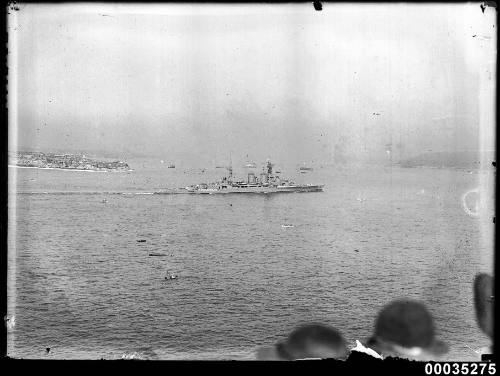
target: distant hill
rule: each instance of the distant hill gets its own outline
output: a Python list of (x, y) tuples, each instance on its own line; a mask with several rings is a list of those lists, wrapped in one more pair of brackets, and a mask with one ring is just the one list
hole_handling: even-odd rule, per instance
[(471, 151), (461, 151), (457, 152), (434, 152), (422, 154), (399, 162), (402, 167), (426, 167), (445, 168), (468, 169), (474, 169), (487, 168), (491, 167), (492, 161), (496, 161), (496, 157), (495, 152), (491, 151), (487, 152)]

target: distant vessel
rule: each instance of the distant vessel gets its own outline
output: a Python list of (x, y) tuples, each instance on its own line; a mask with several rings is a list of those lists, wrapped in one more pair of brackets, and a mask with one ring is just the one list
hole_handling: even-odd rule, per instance
[(300, 166), (299, 170), (302, 171), (312, 171), (313, 169), (314, 168), (305, 165), (305, 162), (303, 166)]
[(246, 164), (245, 167), (250, 168), (255, 168), (257, 167), (255, 163), (254, 162), (250, 162)]
[(171, 168), (175, 168), (175, 164), (171, 163), (166, 167)]
[(223, 177), (221, 181), (210, 183), (203, 183), (189, 186), (172, 191), (161, 192), (156, 193), (178, 193), (201, 194), (217, 194), (240, 193), (265, 193), (310, 192), (318, 192), (323, 191), (324, 184), (297, 184), (287, 179), (283, 179), (273, 173), (273, 164), (268, 160), (258, 178), (252, 171), (248, 173), (246, 181), (242, 180), (234, 180), (233, 175), (232, 166), (228, 167), (229, 176)]

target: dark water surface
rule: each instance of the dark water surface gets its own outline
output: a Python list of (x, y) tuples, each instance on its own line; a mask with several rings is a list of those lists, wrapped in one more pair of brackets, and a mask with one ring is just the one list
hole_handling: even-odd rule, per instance
[[(476, 326), (472, 298), (472, 280), (477, 271), (493, 272), (493, 173), (427, 169), (375, 168), (340, 169), (328, 168), (297, 176), (297, 180), (326, 184), (325, 192), (272, 195), (151, 195), (157, 189), (209, 181), (224, 171), (202, 173), (197, 170), (168, 169), (156, 162), (142, 161), (130, 164), (134, 172), (100, 173), (10, 168), (10, 185), (8, 314), (14, 315), (16, 324), (8, 336), (8, 356), (40, 358), (117, 358), (137, 352), (144, 357), (193, 359), (252, 358), (256, 347), (277, 341), (302, 322), (319, 321), (338, 327), (352, 346), (370, 336), (377, 311), (393, 298), (408, 297), (424, 300), (435, 317), (439, 337), (450, 345), (449, 359), (476, 359), (473, 350), (490, 343)], [(477, 205), (463, 194), (473, 189), (481, 199), (477, 216), (464, 209)], [(180, 278), (166, 282), (167, 273), (176, 273)]]

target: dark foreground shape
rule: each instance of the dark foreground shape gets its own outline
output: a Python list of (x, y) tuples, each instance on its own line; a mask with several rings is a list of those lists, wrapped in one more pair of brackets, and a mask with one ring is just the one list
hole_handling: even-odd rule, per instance
[(430, 360), (439, 358), (448, 352), (448, 345), (437, 339), (435, 335), (434, 319), (423, 303), (408, 299), (397, 299), (384, 306), (379, 313), (375, 323), (375, 332), (368, 342), (368, 346), (384, 356), (398, 356), (404, 358), (419, 360)]
[(493, 289), (494, 283), (494, 278), (486, 273), (481, 273), (476, 275), (473, 285), (474, 293), (474, 300), (476, 316), (478, 324), (482, 331), (492, 339), (493, 339), (494, 325), (494, 293)]
[(348, 354), (347, 346), (343, 337), (336, 329), (326, 325), (313, 323), (311, 324), (303, 325), (293, 330), (287, 338), (271, 347), (265, 348), (260, 348), (257, 353), (258, 360), (288, 360), (311, 359), (343, 359), (347, 358)]

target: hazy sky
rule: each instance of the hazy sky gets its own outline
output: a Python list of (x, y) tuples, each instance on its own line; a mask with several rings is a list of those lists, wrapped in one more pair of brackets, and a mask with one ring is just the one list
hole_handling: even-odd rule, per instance
[(13, 149), (16, 134), (19, 149), (106, 150), (119, 153), (126, 152), (158, 156), (168, 160), (226, 161), (231, 150), (234, 159), (262, 160), (268, 157), (289, 162), (317, 160), (330, 161), (343, 159), (374, 160), (387, 157), (387, 144), (392, 143), (393, 152), (408, 156), (431, 150), (436, 151), (493, 148), (492, 95), (496, 78), (496, 12), (489, 8), (483, 13), (478, 4), (411, 5), (337, 4), (325, 3), (320, 13), (310, 3), (294, 5), (125, 5), (99, 4), (23, 5), (9, 17), (9, 110)]

